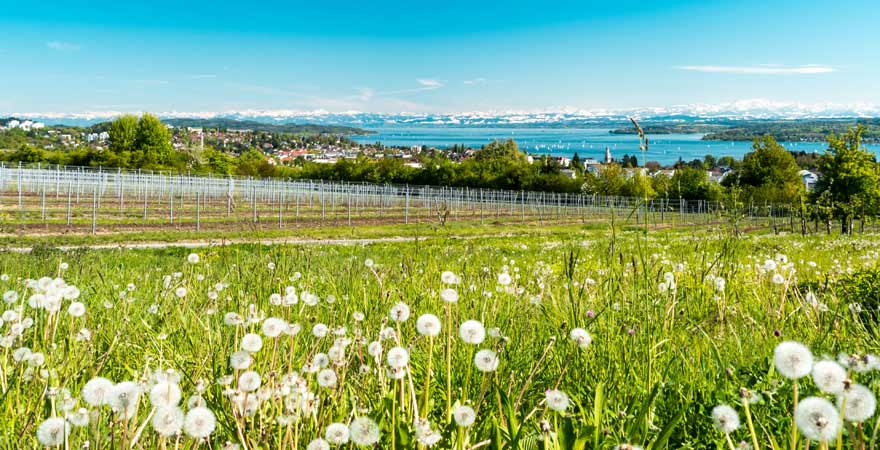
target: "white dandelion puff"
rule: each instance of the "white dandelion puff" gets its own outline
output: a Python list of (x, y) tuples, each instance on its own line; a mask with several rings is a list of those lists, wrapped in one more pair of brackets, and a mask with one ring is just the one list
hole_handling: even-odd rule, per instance
[(453, 413), (453, 417), (457, 425), (464, 428), (470, 427), (474, 423), (476, 418), (476, 414), (474, 410), (469, 406), (464, 405), (460, 405), (454, 409)]
[(863, 385), (859, 384), (853, 384), (838, 397), (838, 407), (843, 408), (842, 412), (845, 419), (852, 422), (863, 422), (870, 418), (874, 415), (876, 408), (876, 399), (872, 391)]
[(791, 341), (786, 341), (777, 345), (774, 351), (774, 362), (777, 370), (785, 377), (791, 379), (798, 379), (803, 377), (809, 375), (812, 369), (813, 359), (811, 352), (807, 347), (797, 342)]
[(581, 349), (586, 349), (590, 344), (592, 339), (588, 332), (582, 328), (573, 328), (570, 333), (570, 339), (575, 342), (577, 346)]
[(795, 421), (798, 428), (805, 437), (813, 441), (828, 442), (835, 439), (840, 425), (840, 418), (837, 410), (833, 404), (825, 399), (817, 397), (808, 397), (799, 402), (795, 411)]
[(567, 394), (559, 390), (553, 389), (545, 392), (545, 401), (548, 408), (557, 412), (561, 413), (565, 412), (569, 405), (569, 398)]
[(817, 387), (824, 393), (838, 393), (843, 391), (845, 382), (847, 378), (847, 371), (836, 362), (828, 360), (816, 362), (812, 370), (812, 377)]
[(243, 336), (241, 342), (241, 349), (251, 353), (255, 353), (259, 351), (262, 347), (262, 340), (260, 336), (254, 333), (248, 333)]
[(324, 439), (329, 443), (333, 445), (341, 445), (345, 444), (349, 441), (350, 433), (349, 428), (345, 424), (339, 423), (332, 423), (325, 429)]
[(386, 358), (388, 365), (392, 368), (400, 369), (404, 367), (408, 364), (409, 358), (409, 352), (405, 348), (401, 347), (394, 347), (387, 352)]
[(317, 438), (309, 442), (306, 449), (309, 450), (329, 450), (330, 446), (328, 442), (321, 438)]
[(392, 307), (388, 316), (393, 320), (397, 322), (404, 322), (409, 319), (410, 314), (410, 310), (409, 306), (402, 302), (399, 302)]
[(730, 434), (739, 428), (740, 424), (738, 413), (731, 406), (722, 404), (714, 407), (711, 414), (715, 427), (724, 434)]
[(234, 352), (230, 356), (230, 367), (236, 370), (242, 370), (247, 369), (251, 365), (253, 360), (251, 355), (249, 352), (242, 350)]
[(152, 404), (156, 408), (177, 406), (182, 397), (180, 389), (176, 384), (167, 382), (161, 382), (152, 387), (149, 393), (149, 397)]
[(326, 388), (331, 388), (336, 386), (337, 382), (337, 376), (335, 372), (331, 369), (323, 369), (318, 373), (317, 377), (317, 381), (320, 386)]
[(350, 424), (349, 429), (351, 442), (358, 446), (370, 446), (374, 445), (379, 441), (380, 431), (378, 424), (368, 417), (357, 417)]
[(271, 338), (275, 338), (286, 332), (288, 325), (286, 321), (279, 318), (271, 317), (266, 319), (263, 323), (261, 327), (263, 334), (267, 337)]
[(438, 317), (432, 314), (424, 314), (417, 319), (416, 326), (418, 333), (424, 336), (433, 337), (438, 335), (441, 331), (441, 323)]
[(440, 291), (440, 296), (442, 300), (448, 303), (457, 303), (459, 299), (459, 294), (455, 289), (449, 288), (445, 288)]
[(137, 410), (139, 399), (141, 393), (140, 386), (136, 383), (129, 381), (124, 381), (113, 386), (108, 393), (107, 403), (122, 419), (129, 419), (134, 416)]
[(109, 393), (113, 386), (113, 382), (108, 379), (101, 377), (95, 377), (88, 381), (83, 387), (81, 391), (81, 397), (86, 403), (94, 407), (98, 407), (107, 403)]
[(474, 320), (469, 320), (461, 324), (459, 331), (460, 338), (466, 343), (470, 344), (477, 345), (483, 342), (486, 334), (485, 329), (481, 322)]
[(204, 439), (212, 434), (216, 426), (216, 419), (212, 411), (204, 407), (196, 407), (187, 412), (184, 421), (184, 431), (191, 437), (198, 439)]
[(499, 359), (496, 353), (489, 349), (483, 349), (475, 353), (474, 361), (476, 368), (483, 372), (492, 372), (496, 370), (499, 364)]
[(239, 377), (238, 381), (239, 389), (245, 392), (251, 392), (255, 391), (260, 388), (261, 382), (261, 377), (257, 372), (253, 371), (247, 371), (242, 373)]
[(70, 431), (67, 421), (62, 418), (56, 417), (52, 417), (42, 422), (37, 429), (37, 439), (44, 447), (58, 447), (64, 444), (66, 438)]
[(152, 428), (160, 435), (166, 437), (172, 437), (180, 433), (184, 422), (184, 413), (178, 406), (171, 406), (169, 407), (161, 407), (157, 409), (151, 421)]

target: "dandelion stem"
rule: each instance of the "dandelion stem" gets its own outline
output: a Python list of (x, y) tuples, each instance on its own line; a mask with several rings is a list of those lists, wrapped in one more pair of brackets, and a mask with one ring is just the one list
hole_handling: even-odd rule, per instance
[(727, 442), (729, 449), (730, 450), (735, 450), (735, 447), (730, 437), (729, 433), (725, 433), (726, 442)]
[(429, 338), (427, 371), (425, 377), (425, 383), (423, 393), (423, 400), (421, 406), (422, 412), (424, 417), (427, 417), (428, 413), (428, 404), (430, 392), (430, 385), (432, 377), (433, 350), (434, 342), (433, 344), (434, 336), (429, 336)]
[(447, 423), (450, 422), (452, 416), (451, 397), (451, 332), (451, 319), (450, 304), (446, 303), (445, 307), (447, 331), (446, 336), (446, 407)]
[(749, 398), (743, 397), (742, 401), (746, 418), (747, 423), (752, 443), (754, 449), (759, 449), (758, 441), (750, 411)]
[[(796, 450), (797, 447), (798, 433), (794, 415), (797, 408), (798, 402), (798, 384), (797, 380), (794, 380), (792, 390), (793, 388), (793, 405), (792, 409), (791, 430), (791, 437), (790, 450)], [(827, 448), (827, 442), (826, 445)]]

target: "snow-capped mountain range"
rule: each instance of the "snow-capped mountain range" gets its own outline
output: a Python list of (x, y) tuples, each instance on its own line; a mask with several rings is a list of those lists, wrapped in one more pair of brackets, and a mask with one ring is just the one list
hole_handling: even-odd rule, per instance
[[(623, 122), (630, 116), (649, 121), (689, 122), (743, 120), (794, 120), (817, 119), (872, 118), (880, 117), (880, 106), (869, 103), (841, 104), (830, 103), (810, 104), (771, 101), (757, 99), (718, 104), (692, 104), (661, 107), (622, 109), (582, 109), (569, 107), (527, 111), (502, 111), (447, 113), (380, 113), (355, 111), (333, 112), (323, 110), (305, 111), (289, 109), (253, 109), (217, 112), (205, 111), (187, 112), (179, 111), (157, 112), (161, 118), (220, 118), (257, 121), (269, 123), (301, 123), (346, 125), (370, 128), (385, 126), (566, 126), (612, 124)], [(126, 112), (120, 111), (94, 111), (78, 113), (10, 113), (5, 116), (40, 120), (48, 123), (71, 124), (88, 124), (108, 120)]]

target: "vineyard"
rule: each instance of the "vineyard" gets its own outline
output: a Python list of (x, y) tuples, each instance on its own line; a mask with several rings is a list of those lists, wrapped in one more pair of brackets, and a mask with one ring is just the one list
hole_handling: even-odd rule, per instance
[[(306, 227), (373, 225), (464, 222), (484, 224), (570, 224), (607, 223), (661, 228), (714, 225), (731, 219), (729, 209), (723, 203), (700, 200), (609, 197), (562, 193), (334, 182), (315, 180), (294, 180), (193, 176), (93, 168), (0, 166), (0, 214), (3, 232), (55, 231), (87, 233), (168, 229), (198, 231), (292, 229)], [(769, 227), (793, 230), (801, 225), (795, 208), (785, 205), (739, 205), (737, 213), (744, 227)]]

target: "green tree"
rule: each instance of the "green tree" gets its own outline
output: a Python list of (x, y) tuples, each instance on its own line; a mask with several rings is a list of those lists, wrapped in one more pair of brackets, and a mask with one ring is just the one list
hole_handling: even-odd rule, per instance
[(591, 195), (614, 196), (622, 195), (626, 187), (627, 181), (622, 167), (617, 164), (609, 164), (601, 166), (597, 173), (587, 173), (584, 178), (584, 182), (582, 188), (583, 193)]
[(137, 117), (130, 115), (123, 115), (113, 121), (110, 125), (108, 130), (109, 138), (109, 149), (116, 154), (129, 153), (136, 151), (139, 124)]
[(678, 197), (687, 200), (716, 200), (720, 198), (723, 192), (720, 185), (709, 181), (705, 170), (688, 166), (684, 166), (676, 170), (669, 182), (669, 197), (674, 198)]
[(746, 154), (744, 158), (740, 169), (733, 174), (727, 176), (724, 181), (726, 186), (731, 186), (737, 184), (744, 188), (744, 193), (747, 197), (756, 202), (787, 203), (793, 202), (799, 199), (803, 193), (804, 189), (803, 181), (799, 174), (799, 168), (794, 157), (771, 136), (767, 135), (761, 138), (756, 138), (753, 142), (753, 151)]
[(828, 139), (829, 146), (819, 163), (819, 169), (822, 176), (817, 184), (815, 194), (817, 198), (822, 198), (826, 204), (830, 204), (835, 216), (841, 220), (841, 232), (851, 234), (853, 220), (856, 215), (864, 216), (866, 212), (876, 212), (880, 190), (880, 177), (878, 177), (878, 168), (873, 154), (861, 147), (861, 136), (864, 129), (860, 126), (856, 129), (851, 128), (843, 135), (832, 134)]
[(136, 157), (134, 158), (139, 167), (148, 167), (166, 164), (171, 158), (173, 151), (170, 132), (166, 126), (155, 116), (150, 114), (145, 114), (138, 120), (135, 148), (136, 146)]

